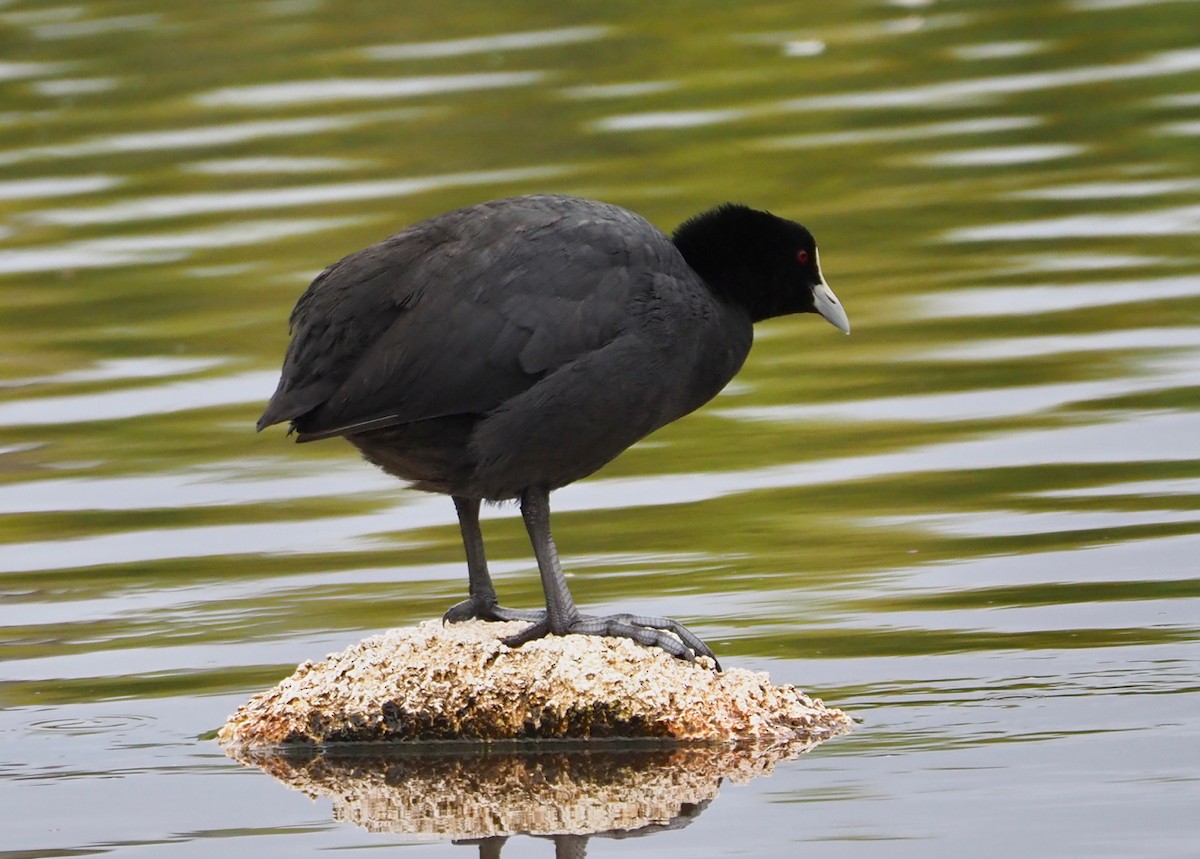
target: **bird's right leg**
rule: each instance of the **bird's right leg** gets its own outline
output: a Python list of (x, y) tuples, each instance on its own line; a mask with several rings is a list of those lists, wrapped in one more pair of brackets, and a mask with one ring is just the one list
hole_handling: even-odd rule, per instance
[(578, 634), (627, 638), (649, 647), (656, 647), (680, 659), (691, 661), (697, 656), (710, 657), (719, 672), (720, 668), (711, 650), (693, 633), (677, 622), (666, 618), (621, 614), (601, 617), (582, 614), (578, 611), (567, 585), (550, 529), (549, 493), (546, 489), (528, 488), (521, 495), (521, 510), (537, 560), (547, 603), (543, 618), (527, 628), (501, 640), (509, 647), (518, 647), (525, 643), (550, 635)]
[(459, 622), (474, 619), (494, 621), (542, 621), (545, 617), (545, 610), (529, 610), (509, 609), (499, 606), (496, 592), (488, 570), (483, 540), (479, 522), (480, 500), (453, 495), (467, 560), (469, 579), (469, 599), (452, 606), (443, 616), (443, 622)]

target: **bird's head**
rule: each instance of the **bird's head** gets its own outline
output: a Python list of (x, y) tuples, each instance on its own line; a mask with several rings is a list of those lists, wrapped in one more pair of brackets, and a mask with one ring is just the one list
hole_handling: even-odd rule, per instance
[(716, 292), (745, 306), (754, 321), (792, 313), (816, 312), (844, 333), (850, 332), (849, 317), (823, 277), (816, 240), (804, 226), (772, 214), (736, 204), (725, 204), (688, 220), (674, 232), (673, 241), (689, 265)]

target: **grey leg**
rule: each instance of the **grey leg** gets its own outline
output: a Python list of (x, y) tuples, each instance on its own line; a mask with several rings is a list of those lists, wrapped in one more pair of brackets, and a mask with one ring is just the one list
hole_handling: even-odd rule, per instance
[(711, 650), (689, 630), (671, 619), (623, 614), (601, 617), (579, 614), (564, 577), (550, 530), (549, 492), (541, 489), (528, 489), (521, 496), (521, 509), (538, 564), (547, 605), (544, 617), (525, 630), (505, 639), (504, 644), (514, 647), (548, 635), (582, 634), (628, 638), (647, 646), (657, 647), (679, 658), (690, 661), (700, 654), (716, 660)]
[(452, 606), (443, 616), (443, 622), (457, 622), (473, 619), (500, 621), (524, 620), (536, 622), (544, 618), (545, 612), (538, 610), (517, 610), (504, 608), (498, 605), (497, 595), (488, 570), (483, 540), (479, 522), (480, 500), (456, 496), (453, 497), (458, 516), (467, 560), (469, 580), (469, 599)]
[(538, 489), (528, 489), (521, 496), (521, 510), (538, 565), (546, 600), (547, 615), (545, 619), (549, 633), (565, 636), (573, 624), (578, 621), (579, 615), (567, 585), (552, 537), (550, 526), (549, 492)]

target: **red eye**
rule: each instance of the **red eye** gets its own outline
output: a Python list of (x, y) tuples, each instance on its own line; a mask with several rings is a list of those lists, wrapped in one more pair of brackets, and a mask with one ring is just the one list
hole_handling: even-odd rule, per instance
[(809, 255), (808, 251), (804, 249), (801, 249), (796, 252), (796, 258), (799, 264), (807, 264), (809, 259)]

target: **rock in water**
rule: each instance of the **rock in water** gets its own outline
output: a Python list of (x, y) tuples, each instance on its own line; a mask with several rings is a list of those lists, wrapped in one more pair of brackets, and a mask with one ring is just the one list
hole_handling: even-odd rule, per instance
[(512, 649), (499, 640), (522, 629), (527, 624), (474, 622), (446, 625), (430, 620), (417, 627), (396, 629), (366, 639), (317, 663), (305, 662), (288, 678), (242, 705), (218, 733), (218, 742), (232, 750), (354, 742), (502, 741), (628, 739), (721, 743), (814, 743), (851, 730), (851, 717), (790, 686), (773, 686), (766, 674), (734, 668), (717, 674), (703, 657), (692, 664), (624, 639), (574, 635), (543, 638)]

